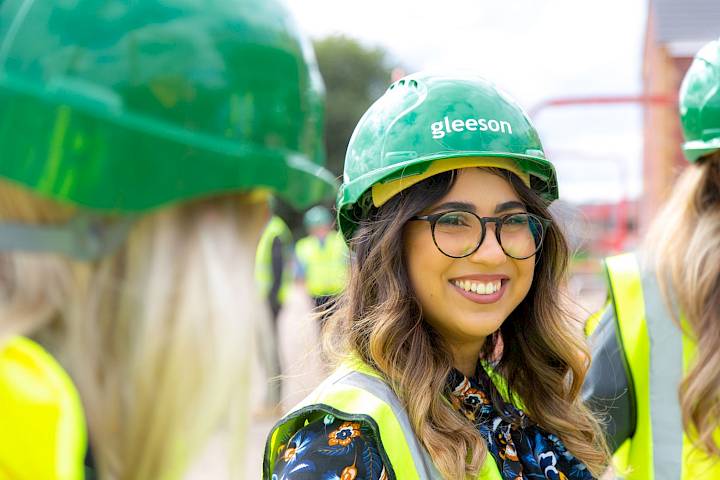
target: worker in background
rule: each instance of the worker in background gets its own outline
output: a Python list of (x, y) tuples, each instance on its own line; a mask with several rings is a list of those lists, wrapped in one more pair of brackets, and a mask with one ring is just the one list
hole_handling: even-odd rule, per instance
[(274, 324), (281, 308), (287, 298), (292, 281), (292, 272), (291, 268), (293, 248), (293, 240), (291, 231), (284, 220), (275, 213), (266, 225), (258, 245), (255, 268), (257, 284), (261, 294), (266, 300), (271, 312)]
[(214, 461), (228, 472), (212, 478), (239, 478), (231, 466), (242, 467), (250, 397), (249, 390), (255, 327), (266, 318), (253, 281), (254, 258), (260, 234), (269, 217), (268, 196), (273, 193), (301, 210), (335, 194), (334, 177), (323, 168), (322, 128), (323, 88), (311, 48), (284, 4), (276, 0), (234, 0), (219, 2), (177, 0), (26, 2), (0, 1), (0, 98), (0, 407), (0, 478), (18, 480), (173, 480), (183, 478), (213, 437), (227, 439), (226, 453)]
[(287, 299), (292, 282), (292, 267), (293, 239), (290, 229), (282, 218), (276, 214), (271, 217), (264, 230), (258, 245), (255, 266), (256, 281), (262, 297), (265, 301), (270, 311), (272, 323), (264, 325), (267, 327), (259, 336), (262, 360), (268, 372), (269, 381), (266, 397), (266, 406), (272, 413), (277, 407), (282, 397), (282, 383), (280, 379), (282, 372), (278, 346), (278, 316), (281, 308)]
[(720, 479), (720, 297), (720, 41), (712, 41), (699, 51), (684, 78), (679, 95), (680, 116), (684, 137), (683, 152), (690, 163), (678, 180), (667, 202), (650, 227), (644, 250), (638, 254), (629, 253), (606, 259), (610, 300), (597, 325), (589, 325), (594, 354), (590, 372), (584, 387), (584, 395), (591, 406), (607, 418), (610, 442), (617, 450), (618, 473), (629, 479), (657, 480)]
[(345, 288), (348, 274), (348, 249), (341, 235), (333, 227), (333, 218), (329, 210), (325, 206), (318, 205), (305, 212), (303, 223), (309, 235), (299, 240), (295, 246), (296, 268), (296, 280), (301, 283), (319, 311), (323, 311), (330, 301)]

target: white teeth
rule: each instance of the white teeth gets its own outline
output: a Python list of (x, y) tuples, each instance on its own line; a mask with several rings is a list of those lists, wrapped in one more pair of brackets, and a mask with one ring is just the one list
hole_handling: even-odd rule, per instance
[(501, 281), (499, 280), (491, 282), (486, 283), (469, 281), (470, 280), (454, 280), (453, 283), (466, 291), (475, 293), (483, 295), (487, 295), (492, 294), (496, 292), (500, 289), (501, 285)]

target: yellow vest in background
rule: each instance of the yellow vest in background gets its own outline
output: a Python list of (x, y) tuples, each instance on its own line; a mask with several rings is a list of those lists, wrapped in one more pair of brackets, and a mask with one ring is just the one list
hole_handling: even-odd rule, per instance
[[(272, 272), (272, 245), (275, 238), (279, 238), (283, 248), (287, 250), (287, 255), (286, 260), (290, 257), (292, 250), (292, 235), (286, 223), (275, 214), (270, 220), (264, 230), (259, 242), (256, 254), (255, 269), (255, 275), (256, 283), (260, 292), (263, 297), (267, 297), (270, 292), (273, 283)], [(278, 293), (278, 300), (281, 305), (285, 303), (292, 280), (292, 273), (289, 260), (283, 267), (281, 283), (280, 289)]]
[(653, 273), (643, 272), (634, 253), (607, 258), (605, 263), (623, 350), (629, 367), (636, 406), (637, 416), (634, 435), (618, 449), (615, 459), (621, 477), (630, 480), (720, 480), (720, 458), (710, 458), (694, 446), (682, 428), (680, 408), (677, 392), (680, 380), (686, 375), (695, 358), (696, 345), (672, 320), (660, 293)]
[(82, 480), (84, 476), (84, 458), (87, 447), (86, 428), (82, 406), (78, 393), (68, 375), (51, 355), (36, 343), (23, 337), (13, 337), (0, 344), (0, 480)]
[(298, 241), (295, 249), (297, 259), (304, 268), (306, 288), (309, 294), (315, 297), (335, 295), (343, 291), (347, 284), (349, 255), (347, 246), (341, 235), (334, 230), (326, 236), (322, 245), (319, 239), (313, 236), (305, 237)]

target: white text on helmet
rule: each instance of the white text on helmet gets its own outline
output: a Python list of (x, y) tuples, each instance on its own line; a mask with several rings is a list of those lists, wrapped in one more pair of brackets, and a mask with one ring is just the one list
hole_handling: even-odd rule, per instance
[(512, 134), (512, 128), (508, 121), (499, 121), (494, 119), (474, 118), (469, 118), (464, 120), (456, 119), (451, 121), (447, 115), (442, 121), (433, 122), (431, 125), (431, 131), (434, 139), (439, 139), (452, 132), (462, 132), (466, 130), (471, 131), (483, 131), (500, 132), (508, 134)]

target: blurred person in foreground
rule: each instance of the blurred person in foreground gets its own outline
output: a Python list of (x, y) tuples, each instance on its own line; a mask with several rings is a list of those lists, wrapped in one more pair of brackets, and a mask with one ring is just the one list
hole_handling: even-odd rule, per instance
[(293, 480), (336, 479), (455, 479), (511, 480), (524, 479), (587, 480), (603, 472), (608, 458), (601, 429), (579, 397), (588, 359), (582, 336), (572, 327), (559, 299), (569, 254), (565, 239), (547, 207), (558, 197), (555, 169), (545, 156), (538, 134), (523, 109), (493, 84), (479, 77), (418, 73), (396, 81), (365, 113), (351, 137), (345, 161), (343, 183), (337, 201), (339, 227), (352, 252), (350, 280), (327, 321), (323, 346), (339, 364), (337, 369), (273, 428), (267, 439), (263, 478)]
[(651, 225), (643, 251), (639, 254), (630, 253), (606, 259), (610, 298), (609, 304), (599, 317), (599, 325), (592, 325), (593, 361), (584, 389), (584, 395), (592, 407), (608, 418), (608, 437), (615, 450), (618, 472), (629, 479), (720, 479), (720, 287), (720, 41), (712, 41), (699, 51), (684, 78), (679, 95), (680, 115), (684, 136), (683, 151), (690, 164), (679, 178), (667, 202)]
[[(296, 281), (300, 283), (311, 298), (317, 310), (323, 312), (326, 305), (345, 288), (347, 282), (348, 268), (348, 250), (342, 235), (333, 228), (333, 217), (329, 210), (321, 205), (317, 205), (306, 212), (303, 219), (303, 224), (309, 235), (298, 240), (295, 248), (296, 266)], [(321, 313), (321, 320), (326, 316)]]
[(251, 357), (255, 326), (267, 317), (254, 285), (253, 266), (258, 239), (269, 215), (266, 198), (272, 193), (301, 209), (334, 194), (334, 180), (322, 165), (322, 84), (311, 50), (283, 4), (274, 0), (242, 0), (212, 3), (174, 0), (42, 2), (6, 1), (0, 4), (0, 243), (0, 477), (16, 480), (73, 480), (96, 477), (105, 480), (180, 480), (214, 434), (228, 434), (233, 459), (227, 458), (229, 476), (242, 463), (247, 421)]

